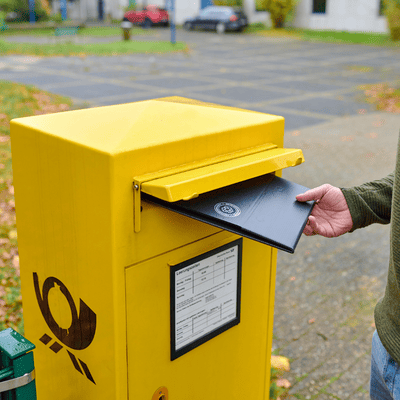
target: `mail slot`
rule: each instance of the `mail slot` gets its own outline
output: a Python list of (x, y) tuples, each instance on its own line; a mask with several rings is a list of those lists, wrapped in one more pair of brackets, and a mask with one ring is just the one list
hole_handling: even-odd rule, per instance
[(278, 249), (293, 253), (312, 207), (311, 203), (297, 203), (295, 197), (304, 187), (281, 178), (282, 169), (301, 164), (304, 160), (301, 150), (283, 148), (284, 121), (282, 117), (174, 97), (11, 120), (11, 133), (24, 315), (25, 335), (36, 347), (36, 383), (38, 400), (64, 399), (217, 400), (268, 400), (276, 262)]

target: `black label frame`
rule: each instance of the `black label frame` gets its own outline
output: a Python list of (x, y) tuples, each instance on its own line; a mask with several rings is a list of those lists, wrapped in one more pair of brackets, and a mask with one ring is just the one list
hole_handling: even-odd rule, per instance
[[(243, 244), (243, 239), (240, 238), (217, 248), (185, 261), (170, 268), (170, 298), (171, 338), (171, 362), (185, 354), (240, 323), (241, 295), (242, 252)], [(237, 257), (236, 298), (236, 317), (230, 320), (226, 323), (211, 331), (206, 333), (183, 347), (176, 349), (176, 302), (175, 298), (176, 294), (176, 272), (194, 264), (200, 263), (201, 261), (228, 250), (233, 249), (237, 246)]]

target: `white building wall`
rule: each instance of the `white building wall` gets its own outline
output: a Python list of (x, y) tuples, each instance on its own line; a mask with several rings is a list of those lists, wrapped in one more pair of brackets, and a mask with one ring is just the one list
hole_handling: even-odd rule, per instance
[[(326, 0), (326, 14), (312, 14), (312, 0), (298, 0), (294, 19), (291, 24), (295, 27), (319, 30), (327, 30), (373, 32), (388, 32), (386, 17), (379, 15), (379, 0)], [(72, 3), (68, 2), (68, 17), (77, 20), (98, 19), (97, 0), (76, 0)], [(183, 24), (186, 19), (194, 16), (200, 11), (201, 0), (175, 0), (175, 24)], [(114, 19), (121, 20), (125, 9), (129, 5), (129, 0), (104, 0), (104, 15), (105, 19), (109, 16)], [(255, 0), (243, 0), (243, 7), (249, 19), (249, 23), (262, 22), (268, 25), (272, 24), (268, 12), (255, 12)], [(154, 4), (162, 7), (166, 7), (166, 0), (135, 0), (140, 7), (144, 4)], [(59, 1), (53, 1), (53, 6), (55, 10), (59, 9)]]
[(254, 0), (243, 0), (243, 8), (248, 18), (250, 24), (251, 23), (262, 22), (269, 26), (271, 24), (270, 17), (268, 12), (256, 12), (256, 1)]
[(125, 8), (127, 7), (129, 3), (128, 1), (120, 0), (104, 0), (104, 19), (113, 19), (122, 20)]
[(388, 32), (387, 22), (385, 16), (379, 16), (379, 0), (326, 0), (326, 14), (312, 14), (312, 0), (300, 0), (297, 5), (296, 12), (296, 16), (293, 22), (293, 26), (301, 28), (320, 30), (355, 31), (364, 32), (379, 32), (384, 33)]
[(183, 24), (185, 20), (198, 14), (199, 11), (201, 6), (201, 0), (175, 0), (175, 23), (180, 25)]

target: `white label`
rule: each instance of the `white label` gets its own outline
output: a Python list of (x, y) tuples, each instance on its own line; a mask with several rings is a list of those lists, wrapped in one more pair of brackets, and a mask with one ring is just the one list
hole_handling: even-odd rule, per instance
[(178, 350), (226, 324), (237, 317), (237, 287), (238, 265), (238, 245), (230, 248), (181, 269), (175, 272), (175, 350)]

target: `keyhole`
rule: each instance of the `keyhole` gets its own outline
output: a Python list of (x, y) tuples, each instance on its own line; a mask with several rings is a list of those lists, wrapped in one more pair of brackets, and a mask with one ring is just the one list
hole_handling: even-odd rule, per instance
[(168, 389), (165, 387), (159, 387), (154, 393), (152, 399), (153, 400), (168, 400)]

